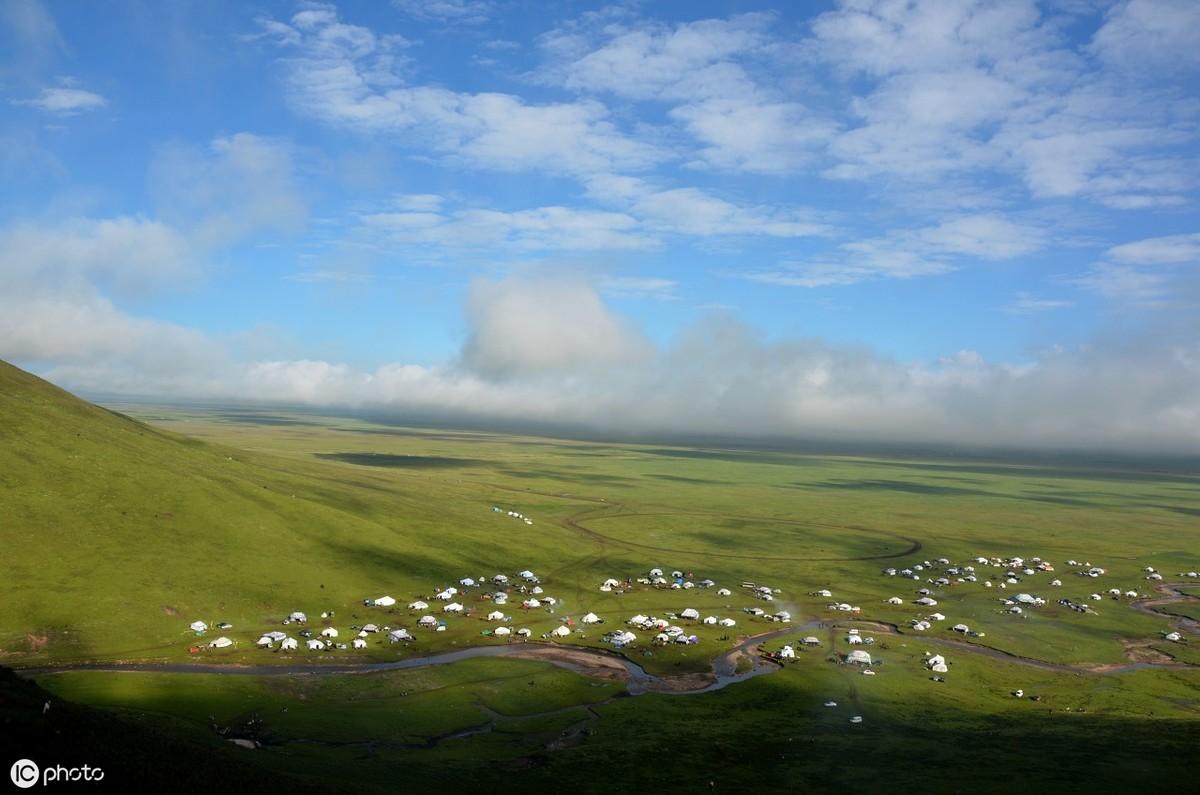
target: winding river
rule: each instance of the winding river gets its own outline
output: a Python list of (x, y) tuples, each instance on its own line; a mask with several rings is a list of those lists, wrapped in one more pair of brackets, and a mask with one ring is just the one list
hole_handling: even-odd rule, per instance
[[(781, 664), (758, 653), (762, 644), (772, 640), (817, 629), (836, 630), (853, 625), (815, 620), (744, 638), (712, 660), (711, 672), (668, 676), (654, 675), (629, 658), (607, 650), (535, 641), (495, 646), (480, 646), (387, 662), (331, 664), (248, 665), (173, 663), (70, 664), (17, 669), (22, 676), (33, 677), (73, 671), (191, 673), (254, 676), (323, 675), (348, 675), (419, 668), (487, 657), (511, 657), (538, 660), (588, 676), (624, 681), (629, 694), (638, 695), (651, 692), (682, 695), (712, 692), (736, 683), (780, 670)], [(1078, 665), (1054, 663), (1015, 655), (1005, 651), (960, 640), (902, 634), (895, 625), (866, 621), (852, 622), (880, 634), (924, 640), (961, 651), (1044, 670), (1089, 675), (1109, 675), (1150, 668), (1199, 668), (1179, 661), (1145, 661), (1103, 665)], [(1141, 612), (1171, 619), (1179, 628), (1195, 633), (1200, 632), (1200, 623), (1162, 610), (1171, 604), (1200, 601), (1178, 589), (1189, 583), (1163, 583), (1156, 588), (1164, 596), (1138, 600), (1130, 605)], [(739, 662), (744, 659), (751, 664), (739, 672)]]

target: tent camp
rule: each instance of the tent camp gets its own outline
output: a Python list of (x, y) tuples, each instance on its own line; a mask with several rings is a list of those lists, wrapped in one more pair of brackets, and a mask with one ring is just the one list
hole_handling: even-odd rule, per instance
[(403, 641), (410, 641), (414, 639), (407, 629), (403, 628), (399, 628), (388, 632), (388, 640), (393, 643)]
[(385, 595), (374, 600), (374, 605), (378, 607), (390, 607), (396, 604), (396, 600), (392, 596)]
[(425, 615), (418, 620), (418, 625), (425, 627), (432, 627), (437, 625), (437, 619), (431, 615)]
[(820, 646), (820, 641), (817, 637), (813, 636), (806, 636), (803, 640), (804, 645), (811, 646)]
[(206, 623), (202, 621), (195, 621), (190, 625), (190, 629), (198, 633), (205, 632), (208, 628)]
[(373, 623), (368, 623), (362, 627), (362, 631), (366, 633), (377, 633), (379, 630), (379, 626)]
[(532, 633), (531, 629), (526, 628), (522, 628), (517, 630), (517, 635), (523, 637), (530, 637)]
[(233, 645), (233, 641), (226, 637), (222, 636), (212, 641), (209, 645), (210, 648), (226, 648)]
[(447, 612), (454, 613), (462, 612), (464, 609), (463, 605), (456, 603), (452, 603), (446, 605), (442, 608), (443, 612)]
[(866, 664), (868, 665), (872, 663), (872, 659), (869, 653), (864, 650), (853, 650), (846, 655), (845, 662), (853, 664)]
[(730, 596), (732, 592), (727, 588), (720, 588), (716, 593), (720, 596)]
[(602, 619), (594, 613), (590, 612), (582, 617), (581, 622), (585, 624), (594, 624), (601, 623)]
[(780, 652), (780, 657), (784, 659), (795, 659), (795, 653), (794, 648), (790, 645), (785, 645)]
[(320, 632), (321, 636), (328, 638), (334, 638), (338, 637), (338, 630), (331, 627), (327, 627)]
[(486, 616), (487, 620), (492, 621), (502, 621), (506, 618), (503, 613), (499, 611), (493, 611)]
[(736, 625), (736, 620), (729, 618), (723, 618), (718, 622), (721, 626), (728, 627), (732, 627)]
[(494, 630), (494, 635), (499, 636), (507, 636), (511, 634), (511, 630), (507, 627), (502, 626), (498, 627)]
[(367, 641), (362, 638), (355, 638), (352, 643), (354, 649), (363, 649), (367, 648)]
[(570, 628), (564, 625), (560, 625), (550, 632), (551, 635), (557, 637), (564, 637), (569, 636), (571, 632)]
[(681, 618), (692, 620), (696, 620), (700, 618), (699, 612), (693, 608), (685, 608), (680, 614)]
[(408, 608), (412, 610), (426, 610), (429, 606), (427, 602), (420, 600), (418, 600), (408, 604)]
[(306, 643), (308, 650), (312, 651), (325, 650), (326, 646), (324, 642), (318, 639), (309, 639)]
[(715, 616), (708, 616), (703, 619), (703, 623), (707, 625), (716, 625), (718, 622), (718, 618)]
[(306, 614), (302, 612), (297, 611), (291, 613), (288, 618), (290, 622), (305, 623), (307, 620)]
[(541, 602), (535, 598), (531, 598), (523, 601), (522, 606), (529, 609), (538, 608), (541, 606)]
[(273, 644), (273, 641), (271, 637), (265, 635), (256, 640), (256, 645), (260, 648), (271, 648)]
[(465, 587), (472, 587), (476, 585), (476, 582), (473, 578), (467, 577), (460, 579), (459, 583)]
[(292, 651), (298, 649), (298, 640), (288, 637), (281, 641), (280, 648), (283, 651)]

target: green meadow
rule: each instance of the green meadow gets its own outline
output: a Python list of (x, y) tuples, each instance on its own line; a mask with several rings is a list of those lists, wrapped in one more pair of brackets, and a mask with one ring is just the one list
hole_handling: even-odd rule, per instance
[[(701, 614), (736, 619), (733, 629), (677, 621), (701, 642), (688, 646), (651, 644), (651, 633), (621, 652), (654, 675), (706, 672), (739, 638), (785, 628), (744, 609), (788, 610), (798, 638), (818, 634), (822, 646), (800, 652), (796, 663), (709, 694), (625, 694), (623, 685), (529, 659), (474, 659), (436, 667), (325, 676), (73, 671), (35, 677), (52, 695), (211, 749), (216, 755), (323, 789), (354, 783), (384, 791), (403, 775), (408, 789), (443, 789), (500, 774), (533, 787), (565, 784), (585, 791), (647, 784), (682, 791), (718, 782), (722, 787), (810, 786), (876, 792), (884, 782), (901, 789), (1007, 791), (1190, 780), (1200, 762), (1200, 636), (1179, 621), (1199, 618), (1197, 602), (1163, 608), (1178, 618), (1140, 612), (1108, 588), (1154, 595), (1144, 568), (1155, 567), (1169, 583), (1200, 567), (1200, 472), (1188, 464), (874, 455), (603, 442), (405, 426), (300, 411), (126, 405), (98, 408), (0, 362), (0, 665), (17, 669), (120, 662), (284, 666), (388, 662), (481, 645), (506, 645), (490, 633), (493, 589), (467, 589), (459, 599), (472, 614), (446, 618), (446, 631), (418, 630), (416, 620), (427, 611), (443, 617), (431, 595), (461, 579), (533, 569), (555, 607), (523, 610), (518, 592), (501, 609), (537, 640), (564, 620), (595, 612), (605, 624), (577, 628), (561, 645), (611, 649), (601, 637), (632, 615)], [(294, 610), (307, 612), (311, 629), (336, 628), (349, 643), (353, 626), (369, 622), (410, 628), (413, 643), (390, 644), (375, 634), (365, 650), (285, 653), (254, 648), (254, 641)], [(893, 568), (944, 558), (977, 568), (978, 581), (942, 586), (884, 575)], [(601, 593), (603, 580), (645, 577), (652, 566), (712, 579), (716, 588), (672, 589), (641, 584)], [(875, 637), (876, 677), (839, 664), (848, 626)], [(1055, 565), (1003, 590), (1004, 569), (974, 563), (976, 557), (1039, 557)], [(1000, 599), (1024, 590), (1048, 601), (1016, 616)], [(951, 664), (944, 682), (933, 682), (923, 664), (924, 651), (944, 654)], [(936, 610), (948, 616), (925, 632), (914, 632), (909, 620)], [(187, 626), (195, 620), (233, 625), (198, 637)], [(744, 582), (780, 591), (770, 603), (753, 599)], [(1107, 570), (1101, 578), (1081, 577), (1066, 560)], [(363, 607), (363, 598), (392, 595), (396, 608)], [(937, 608), (921, 609), (917, 589), (931, 588)], [(1089, 614), (1057, 605), (1059, 597), (1089, 604)], [(257, 750), (231, 746), (231, 736), (261, 741)], [(834, 612), (830, 601), (860, 606), (858, 614)], [(222, 634), (236, 643), (228, 649), (208, 648)], [(965, 622), (976, 634), (951, 633), (949, 626)], [(405, 605), (424, 598), (431, 610), (411, 611)], [(1163, 636), (1183, 626), (1184, 643)]]

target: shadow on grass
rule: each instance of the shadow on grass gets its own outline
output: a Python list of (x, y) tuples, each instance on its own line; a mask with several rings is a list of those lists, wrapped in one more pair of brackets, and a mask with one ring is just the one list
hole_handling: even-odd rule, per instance
[(1121, 482), (1139, 482), (1182, 483), (1200, 486), (1200, 476), (1156, 471), (1138, 471), (1111, 469), (1099, 467), (1093, 468), (1082, 466), (1063, 466), (1059, 467), (1036, 465), (908, 462), (900, 461), (871, 460), (863, 462), (868, 465), (927, 471), (942, 471), (1014, 477), (1095, 480)]
[(969, 496), (1000, 497), (1009, 496), (984, 490), (952, 486), (947, 486), (890, 480), (831, 480), (833, 481), (791, 484), (796, 487), (842, 490), (890, 491), (924, 495), (949, 496)]
[(816, 459), (803, 458), (774, 453), (759, 453), (747, 451), (655, 448), (637, 451), (653, 455), (665, 457), (704, 460), (715, 460), (742, 463), (752, 463), (791, 466), (801, 465), (808, 466), (816, 466), (824, 463)]
[(1200, 509), (1180, 506), (1152, 505), (1148, 507), (1160, 508), (1166, 510), (1176, 513), (1188, 516), (1200, 517)]
[(727, 481), (697, 478), (665, 474), (652, 474), (648, 477), (675, 482), (705, 485), (724, 485), (728, 483)]
[(282, 416), (274, 415), (244, 414), (220, 414), (218, 418), (231, 422), (247, 424), (278, 426), (312, 426), (321, 425), (319, 423)]
[(404, 455), (375, 453), (339, 452), (341, 453), (315, 453), (318, 458), (365, 466), (396, 468), (430, 469), (481, 466), (487, 463), (476, 459), (457, 458), (434, 456)]
[(600, 473), (592, 473), (585, 475), (572, 475), (561, 471), (535, 470), (501, 469), (499, 473), (512, 477), (526, 479), (544, 479), (579, 484), (602, 484), (617, 487), (627, 487), (634, 483), (633, 479), (615, 475), (608, 475)]
[(886, 480), (834, 480), (822, 482), (790, 484), (787, 488), (812, 488), (836, 490), (879, 491), (897, 492), (929, 496), (982, 497), (1047, 503), (1072, 506), (1091, 507), (1097, 503), (1084, 500), (1025, 492), (1018, 494), (1009, 494), (978, 489), (906, 481)]
[[(318, 539), (328, 552), (327, 558), (332, 565), (351, 567), (364, 575), (364, 582), (385, 583), (394, 578), (398, 572), (403, 572), (406, 577), (432, 582), (448, 580), (449, 563), (439, 558), (414, 552), (392, 550), (377, 545), (344, 543), (322, 539)], [(474, 564), (483, 565), (484, 561), (469, 561), (467, 565)]]

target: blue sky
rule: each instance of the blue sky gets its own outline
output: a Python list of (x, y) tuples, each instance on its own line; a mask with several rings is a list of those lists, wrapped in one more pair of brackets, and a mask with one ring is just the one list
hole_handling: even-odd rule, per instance
[(14, 0), (0, 15), (0, 354), (74, 389), (109, 392), (391, 407), (397, 411), (562, 422), (623, 429), (883, 438), (1158, 449), (1197, 440), (1196, 296), (1200, 6), (1190, 2), (915, 2), (591, 4), (448, 0), (353, 3), (60, 3)]

